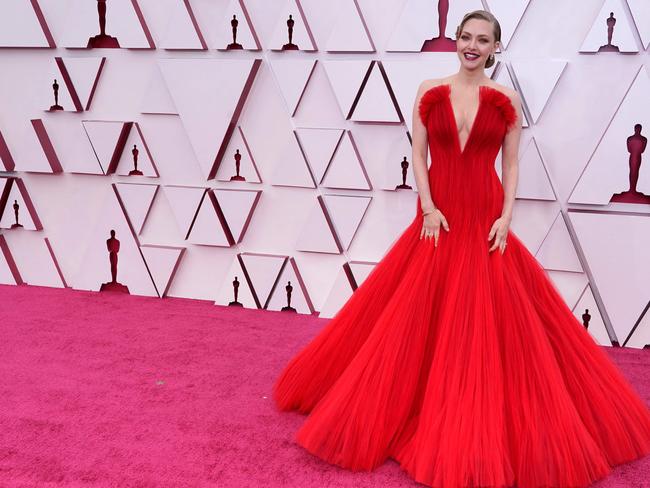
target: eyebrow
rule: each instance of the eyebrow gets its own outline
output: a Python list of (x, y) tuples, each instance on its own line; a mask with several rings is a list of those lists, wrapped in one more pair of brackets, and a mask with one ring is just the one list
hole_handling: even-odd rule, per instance
[[(478, 37), (484, 37), (489, 38), (489, 36), (485, 34), (478, 34)], [(462, 30), (461, 35), (466, 34), (467, 34), (471, 35), (472, 34), (467, 31), (463, 31)]]

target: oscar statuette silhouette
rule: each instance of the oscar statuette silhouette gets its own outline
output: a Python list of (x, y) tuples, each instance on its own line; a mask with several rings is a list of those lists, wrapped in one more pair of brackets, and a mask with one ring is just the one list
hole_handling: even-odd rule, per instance
[(56, 79), (55, 78), (52, 87), (54, 94), (54, 96), (55, 104), (51, 106), (49, 110), (52, 111), (60, 111), (64, 110), (62, 106), (59, 105), (58, 100), (59, 84), (58, 84)]
[(245, 181), (245, 177), (241, 176), (240, 173), (241, 157), (242, 157), (239, 151), (239, 149), (237, 149), (235, 154), (234, 155), (236, 174), (229, 179), (232, 181)]
[(291, 296), (293, 288), (290, 281), (288, 281), (288, 283), (285, 288), (286, 293), (287, 297), (287, 305), (283, 307), (282, 307), (281, 311), (296, 312), (297, 312), (296, 309), (291, 306)]
[(100, 31), (99, 35), (89, 38), (87, 48), (119, 48), (120, 46), (117, 38), (111, 36), (106, 34), (106, 24), (107, 0), (97, 0), (97, 8)]
[(588, 329), (590, 318), (591, 320), (591, 316), (588, 309), (585, 309), (585, 311), (582, 315), (582, 319), (583, 325), (585, 328), (586, 329)]
[(120, 248), (120, 241), (115, 236), (115, 230), (110, 230), (110, 237), (106, 242), (107, 249), (109, 253), (109, 259), (111, 275), (111, 281), (101, 284), (100, 291), (106, 291), (119, 292), (129, 294), (129, 288), (117, 281), (118, 259), (118, 255)]
[(231, 20), (231, 26), (232, 30), (233, 42), (227, 45), (227, 49), (230, 50), (239, 49), (243, 49), (243, 46), (236, 41), (238, 24), (239, 22), (235, 15), (233, 13), (233, 16)]
[(291, 13), (287, 21), (288, 37), (288, 43), (283, 45), (282, 50), (297, 50), (300, 48), (292, 42), (293, 38), (293, 30), (295, 23), (293, 19)]
[(598, 52), (618, 52), (620, 51), (618, 46), (611, 43), (613, 35), (614, 27), (616, 23), (616, 19), (611, 11), (609, 16), (606, 20), (607, 30), (607, 44), (603, 45), (599, 47)]
[(238, 301), (238, 290), (240, 283), (236, 275), (235, 278), (233, 282), (232, 283), (234, 295), (234, 300), (230, 302), (229, 302), (228, 306), (234, 306), (243, 307), (243, 304)]
[(17, 201), (18, 200), (14, 200), (13, 208), (14, 212), (15, 219), (15, 223), (11, 225), (11, 229), (20, 228), (24, 227), (19, 223), (19, 212), (20, 206)]
[(449, 2), (452, 0), (438, 0), (438, 25), (439, 35), (424, 42), (421, 51), (434, 52), (456, 52), (456, 41), (449, 38), (444, 35), (446, 30), (449, 7)]
[(634, 133), (627, 138), (627, 149), (630, 155), (628, 163), (629, 167), (629, 189), (620, 193), (616, 193), (611, 197), (610, 202), (650, 204), (650, 196), (638, 191), (637, 186), (642, 160), (642, 156), (647, 146), (647, 137), (641, 134), (642, 129), (642, 125), (638, 123), (634, 127)]
[(411, 185), (406, 184), (407, 173), (409, 165), (409, 163), (407, 160), (406, 156), (404, 156), (401, 165), (402, 179), (402, 183), (395, 188), (396, 190), (401, 189), (412, 189)]
[(132, 151), (133, 161), (134, 165), (134, 169), (129, 172), (129, 176), (138, 175), (143, 175), (142, 171), (138, 170), (138, 160), (139, 150), (137, 149), (137, 145), (134, 144)]

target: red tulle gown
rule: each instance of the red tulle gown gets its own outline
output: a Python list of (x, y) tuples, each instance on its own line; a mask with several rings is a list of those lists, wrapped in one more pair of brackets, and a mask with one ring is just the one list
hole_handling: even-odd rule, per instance
[(479, 108), (465, 147), (461, 150), (448, 84), (430, 88), (421, 99), (418, 113), (427, 129), (431, 161), (429, 182), (434, 203), (446, 217), (451, 231), (441, 230), (438, 245), (419, 237), (423, 222), (419, 202), (415, 217), (363, 283), (311, 343), (291, 360), (274, 385), (274, 399), (280, 409), (310, 413), (295, 437), (300, 445), (325, 461), (353, 470), (370, 470), (393, 457), (414, 480), (433, 487), (584, 487), (612, 472), (610, 467), (639, 458), (650, 451), (650, 410), (575, 317), (534, 257), (511, 231), (505, 252), (489, 251), (488, 232), (501, 213), (505, 192), (493, 166), (507, 129), (516, 121), (516, 112), (507, 95), (487, 85), (479, 87)]

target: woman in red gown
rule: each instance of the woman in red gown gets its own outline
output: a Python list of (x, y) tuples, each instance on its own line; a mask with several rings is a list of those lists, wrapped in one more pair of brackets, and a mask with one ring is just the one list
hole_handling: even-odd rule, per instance
[[(457, 52), (461, 62), (459, 73), (443, 79), (423, 82), (416, 97), (413, 121), (413, 163), (419, 196), (416, 216), (363, 283), (313, 341), (290, 361), (274, 385), (274, 399), (279, 409), (310, 413), (295, 438), (300, 445), (328, 462), (353, 470), (372, 470), (391, 456), (415, 481), (442, 488), (475, 487), (584, 487), (607, 475), (613, 466), (636, 459), (650, 452), (650, 411), (604, 352), (574, 316), (533, 255), (509, 228), (517, 178), (517, 158), (521, 126), (521, 111), (518, 93), (491, 81), (482, 70), (493, 63), (501, 28), (492, 15), (481, 10), (466, 15), (457, 31)], [(503, 147), (503, 186), (495, 172), (494, 161)], [(427, 148), (432, 162), (427, 171)]]

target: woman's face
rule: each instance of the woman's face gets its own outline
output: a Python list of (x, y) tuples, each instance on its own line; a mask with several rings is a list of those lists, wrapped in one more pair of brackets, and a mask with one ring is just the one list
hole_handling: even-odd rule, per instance
[(496, 51), (498, 44), (494, 39), (493, 27), (490, 22), (482, 19), (470, 19), (465, 24), (459, 36), (456, 41), (457, 51), (462, 66), (471, 70), (484, 67), (488, 56)]

